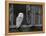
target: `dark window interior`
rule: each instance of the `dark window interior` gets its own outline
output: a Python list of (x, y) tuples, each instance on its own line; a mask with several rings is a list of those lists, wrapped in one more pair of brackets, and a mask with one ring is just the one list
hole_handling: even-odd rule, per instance
[[(37, 3), (37, 5), (35, 4), (31, 5), (33, 4), (14, 4), (10, 3), (9, 6), (9, 14), (10, 12), (9, 16), (10, 20), (9, 21), (9, 32), (27, 32), (38, 31), (42, 31), (43, 26), (42, 23), (43, 11), (42, 5), (38, 5)], [(23, 18), (23, 22), (22, 20), (21, 24), (19, 28), (16, 28), (16, 16), (17, 18), (19, 13), (23, 13), (24, 17)]]

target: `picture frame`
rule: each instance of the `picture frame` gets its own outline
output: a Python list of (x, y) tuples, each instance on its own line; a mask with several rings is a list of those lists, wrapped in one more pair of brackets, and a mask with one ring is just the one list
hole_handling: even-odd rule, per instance
[[(5, 30), (6, 36), (17, 35), (30, 34), (32, 34), (43, 33), (45, 32), (45, 3), (43, 2), (30, 2), (18, 1), (5, 1)], [(36, 5), (42, 5), (43, 12), (42, 17), (43, 15), (42, 20), (42, 31), (38, 31), (26, 32), (9, 32), (9, 26), (10, 28), (9, 21), (10, 20), (9, 16), (10, 18), (9, 14), (10, 16), (9, 9), (9, 3), (12, 4), (23, 4)]]

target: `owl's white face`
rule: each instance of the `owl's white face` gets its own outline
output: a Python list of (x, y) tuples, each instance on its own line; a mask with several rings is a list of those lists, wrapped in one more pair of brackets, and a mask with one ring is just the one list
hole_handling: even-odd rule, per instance
[(19, 17), (23, 17), (23, 13), (19, 13), (18, 16)]

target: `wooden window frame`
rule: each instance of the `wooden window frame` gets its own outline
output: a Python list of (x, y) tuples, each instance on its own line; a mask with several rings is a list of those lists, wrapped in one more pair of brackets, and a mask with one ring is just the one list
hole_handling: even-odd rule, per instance
[[(17, 34), (15, 35), (27, 34), (36, 34), (34, 33), (38, 34), (36, 33), (41, 33), (45, 32), (45, 3), (43, 2), (30, 2), (18, 1), (5, 1), (5, 29), (6, 35), (12, 34), (11, 35)], [(38, 4), (43, 6), (43, 31), (33, 32), (19, 32), (9, 33), (9, 3), (21, 4)]]

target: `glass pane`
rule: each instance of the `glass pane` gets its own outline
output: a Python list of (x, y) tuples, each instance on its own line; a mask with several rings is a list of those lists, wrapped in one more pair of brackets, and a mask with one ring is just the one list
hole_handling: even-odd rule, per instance
[(41, 26), (42, 22), (42, 18), (43, 14), (42, 15), (43, 11), (41, 11), (42, 9), (41, 5), (38, 5), (34, 4), (36, 5), (26, 4), (9, 4), (9, 14), (10, 12), (9, 16), (10, 14), (9, 18), (10, 16), (9, 25), (9, 32), (25, 32), (38, 31), (42, 31), (42, 24)]

